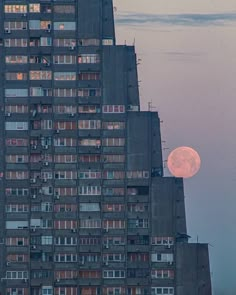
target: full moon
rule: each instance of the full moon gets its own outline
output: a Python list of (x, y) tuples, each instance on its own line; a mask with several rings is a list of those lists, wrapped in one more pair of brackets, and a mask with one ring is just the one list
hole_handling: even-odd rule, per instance
[(184, 147), (179, 147), (174, 150), (170, 153), (168, 157), (167, 164), (169, 170), (173, 176), (177, 177), (186, 178), (190, 178), (196, 174), (199, 170), (201, 165), (201, 160), (199, 155), (193, 148), (182, 146)]

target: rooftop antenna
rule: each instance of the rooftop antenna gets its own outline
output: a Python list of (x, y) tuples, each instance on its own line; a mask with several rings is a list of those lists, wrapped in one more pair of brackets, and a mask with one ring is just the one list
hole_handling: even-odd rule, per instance
[(152, 105), (152, 101), (149, 101), (148, 104), (148, 111), (150, 111), (150, 112), (154, 110), (155, 108), (156, 110), (156, 107)]

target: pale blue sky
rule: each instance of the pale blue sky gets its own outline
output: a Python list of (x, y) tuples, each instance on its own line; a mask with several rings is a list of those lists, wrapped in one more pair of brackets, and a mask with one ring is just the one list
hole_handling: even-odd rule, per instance
[[(235, 100), (236, 90), (236, 0), (115, 0), (117, 25), (116, 31), (118, 43), (132, 44), (135, 40), (137, 55), (142, 60), (139, 66), (140, 91), (143, 110), (147, 108), (147, 102), (152, 100), (153, 104), (164, 122), (162, 126), (162, 139), (167, 142), (163, 145), (171, 150), (177, 146), (186, 145), (191, 146), (198, 151), (202, 159), (202, 166), (198, 175), (189, 180), (185, 180), (186, 207), (188, 222), (188, 230), (193, 242), (199, 237), (199, 242), (208, 242), (214, 246), (210, 248), (214, 295), (236, 295), (235, 269), (236, 261), (235, 249), (236, 237), (236, 142), (235, 138), (236, 115), (236, 104)], [(167, 158), (168, 151), (164, 151), (165, 158)]]

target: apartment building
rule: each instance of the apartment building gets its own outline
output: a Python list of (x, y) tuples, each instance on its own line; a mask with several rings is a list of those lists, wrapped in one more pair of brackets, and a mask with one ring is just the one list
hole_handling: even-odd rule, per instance
[(141, 112), (140, 107), (135, 48), (131, 46), (116, 45), (112, 0), (1, 0), (0, 5), (0, 65), (1, 69), (0, 88), (0, 145), (0, 196), (0, 295), (156, 295), (160, 294), (175, 295), (211, 295), (211, 289), (208, 252), (207, 244), (189, 244), (186, 226), (183, 185), (182, 179), (168, 178), (163, 176), (160, 122), (157, 112)]

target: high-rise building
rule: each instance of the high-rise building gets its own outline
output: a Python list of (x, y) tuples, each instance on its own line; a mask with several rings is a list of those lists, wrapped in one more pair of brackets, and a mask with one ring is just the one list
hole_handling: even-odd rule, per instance
[(0, 101), (1, 105), (0, 130), (0, 295), (156, 295), (160, 294), (179, 295), (211, 295), (211, 289), (207, 244), (188, 244), (182, 179), (163, 177), (160, 125), (158, 114), (154, 112), (141, 112), (140, 108), (135, 50), (133, 46), (117, 46), (115, 40), (112, 0), (1, 0), (0, 5)]

